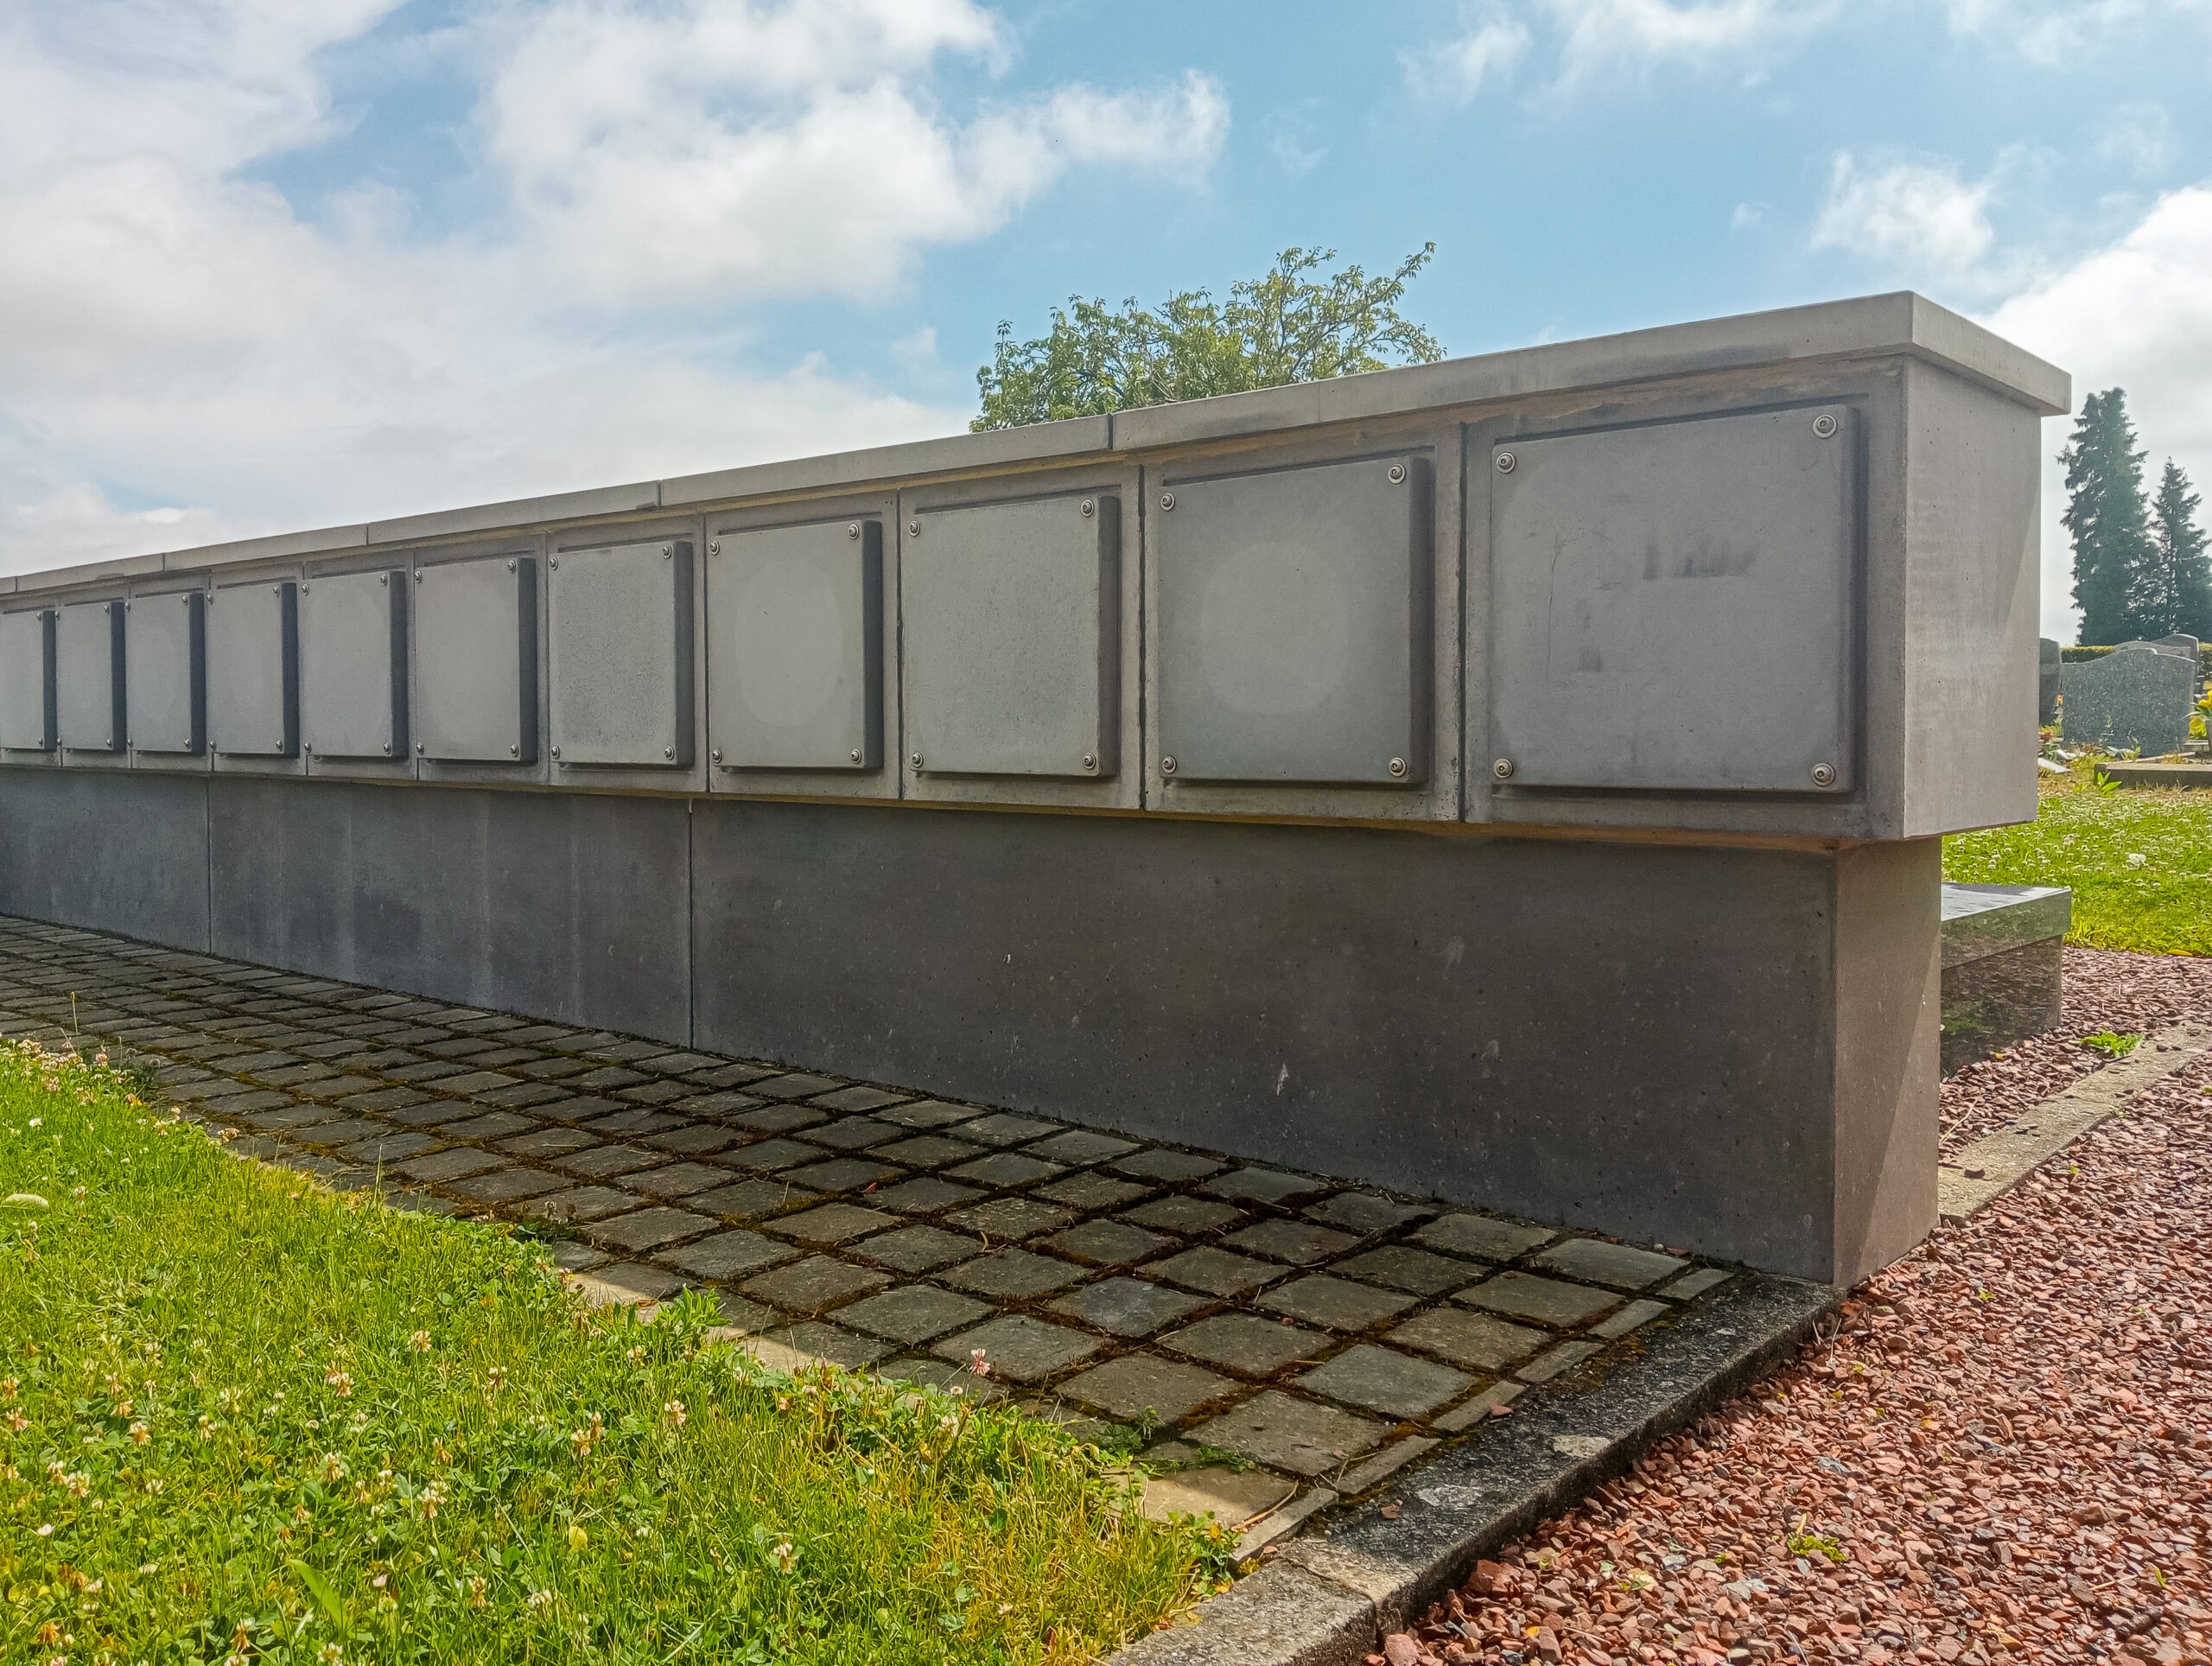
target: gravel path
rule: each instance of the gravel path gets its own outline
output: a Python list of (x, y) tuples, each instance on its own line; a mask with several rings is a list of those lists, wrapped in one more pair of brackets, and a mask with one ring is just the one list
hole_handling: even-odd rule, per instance
[[(1577, 1508), (1501, 1553), (1415, 1633), (1392, 1637), (1372, 1662), (1761, 1662), (1788, 1655), (1814, 1662), (2212, 1662), (2212, 1059), (2202, 1059), (2082, 1139), (1967, 1227), (1945, 1231), (1854, 1293), (1840, 1332)], [(2069, 951), (2084, 972), (2068, 1002), (2069, 1029), (2145, 1029), (2185, 1012), (2212, 1013), (2212, 963)], [(2055, 1080), (2074, 1073), (2062, 1042), (2021, 1049)], [(1989, 1073), (1980, 1095), (2026, 1091), (2027, 1068)]]

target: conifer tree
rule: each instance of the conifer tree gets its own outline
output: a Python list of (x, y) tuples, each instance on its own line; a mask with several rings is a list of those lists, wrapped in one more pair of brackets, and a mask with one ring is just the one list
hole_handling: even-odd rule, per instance
[(2153, 556), (2143, 487), (2142, 464), (2146, 453), (2135, 448), (2135, 433), (2126, 412), (2124, 389), (2088, 395), (2070, 441), (2058, 459), (2066, 466), (2069, 505), (2062, 520), (2071, 534), (2075, 551), (2073, 597), (2082, 615), (2080, 640), (2085, 644), (2116, 644), (2139, 636), (2138, 605)]
[(2183, 633), (2212, 640), (2212, 556), (2207, 556), (2207, 534), (2195, 521), (2200, 495), (2190, 490), (2188, 476), (2170, 459), (2166, 461), (2152, 509), (2152, 565), (2162, 614), (2158, 635)]

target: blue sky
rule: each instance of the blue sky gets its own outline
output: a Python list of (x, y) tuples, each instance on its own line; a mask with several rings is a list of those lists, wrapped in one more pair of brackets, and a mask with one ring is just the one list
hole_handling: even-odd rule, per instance
[[(35, 0), (0, 18), (0, 570), (953, 430), (964, 422), (999, 319), (1032, 334), (1070, 292), (1151, 298), (1174, 286), (1225, 287), (1291, 244), (1326, 245), (1374, 270), (1433, 239), (1438, 254), (1407, 305), (1456, 354), (1905, 286), (1981, 318), (2075, 372), (2077, 390), (2126, 385), (2152, 457), (2212, 474), (2212, 0), (1496, 0), (1477, 4), (975, 4), (973, 0), (616, 0), (550, 4), (372, 0)], [(2069, 634), (2062, 534), (2046, 537), (2046, 628)]]

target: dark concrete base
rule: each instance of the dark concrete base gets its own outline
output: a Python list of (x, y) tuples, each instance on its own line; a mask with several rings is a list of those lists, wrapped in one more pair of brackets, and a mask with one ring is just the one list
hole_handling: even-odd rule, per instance
[(2056, 1028), (2060, 1020), (2063, 1000), (2063, 939), (2053, 938), (1943, 969), (1942, 982), (1942, 1035), (1940, 1069), (1946, 1075), (1988, 1057), (2024, 1039)]
[(11, 772), (0, 783), (6, 870), (0, 908), (305, 970), (832, 1071), (1334, 1173), (1846, 1284), (1916, 1243), (1935, 1219), (1938, 845), (1934, 840), (1836, 852), (1725, 849), (1148, 818), (423, 788), (284, 779)]

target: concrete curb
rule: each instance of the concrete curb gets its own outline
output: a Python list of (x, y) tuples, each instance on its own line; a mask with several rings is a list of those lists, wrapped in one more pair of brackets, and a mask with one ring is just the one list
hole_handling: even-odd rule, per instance
[(1428, 1462), (1387, 1494), (1371, 1498), (1322, 1536), (1294, 1542), (1265, 1567), (1198, 1608), (1192, 1624), (1154, 1633), (1113, 1655), (1108, 1666), (1351, 1666), (1465, 1580), (1480, 1557), (1626, 1469), (1652, 1441), (1688, 1424), (1780, 1364), (1839, 1303), (1840, 1291), (1772, 1275), (1739, 1274), (1675, 1325), (1650, 1332), (1637, 1357), (1589, 1388), (1586, 1376), (1534, 1390), (1459, 1447)]
[(2128, 1056), (2101, 1068), (2060, 1093), (2040, 1102), (2021, 1117), (1954, 1153), (1939, 1172), (1939, 1211), (1944, 1224), (1959, 1224), (2014, 1187), (2039, 1165), (2105, 1119), (2122, 1110), (2130, 1098), (2212, 1050), (2212, 1027), (2184, 1021), (2145, 1040)]

